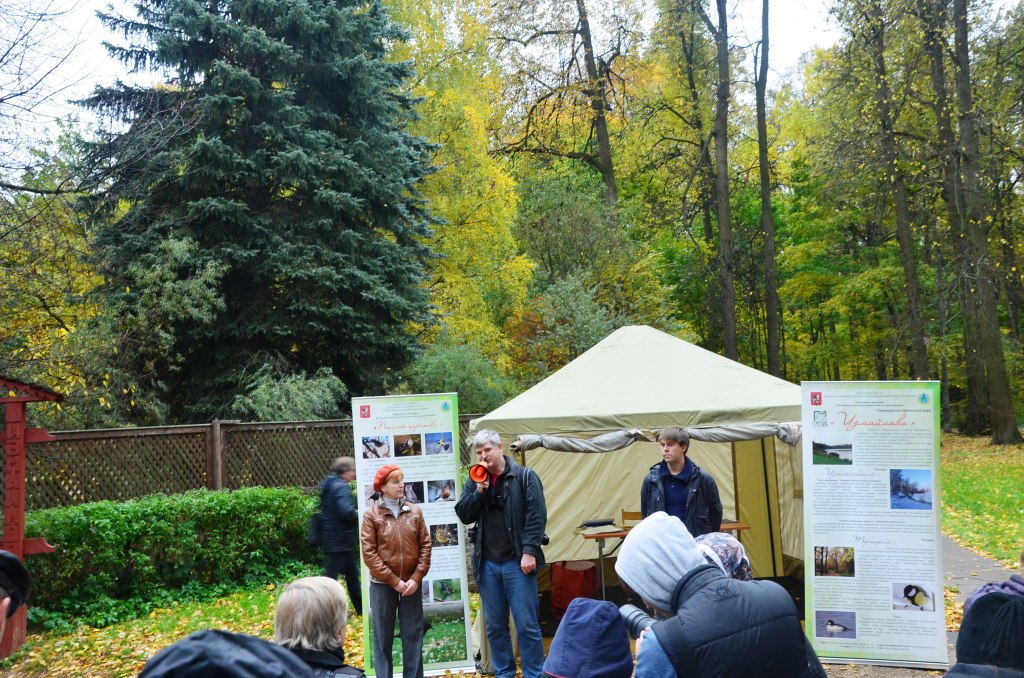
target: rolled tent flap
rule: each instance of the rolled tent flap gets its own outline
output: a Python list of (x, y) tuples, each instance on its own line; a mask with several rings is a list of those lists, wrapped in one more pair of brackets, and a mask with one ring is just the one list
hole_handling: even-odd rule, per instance
[(551, 450), (586, 453), (603, 453), (625, 448), (639, 440), (648, 441), (652, 440), (637, 429), (621, 430), (603, 434), (590, 438), (578, 438), (561, 436), (529, 434), (522, 435), (510, 445), (514, 452), (523, 452), (537, 448), (543, 448)]
[[(511, 449), (517, 453), (539, 448), (557, 451), (584, 453), (600, 453), (623, 449), (637, 441), (651, 442), (656, 439), (655, 435), (646, 433), (637, 429), (624, 429), (588, 438), (580, 438), (540, 434), (524, 434), (511, 444)], [(795, 446), (799, 444), (801, 436), (801, 424), (796, 422), (783, 424), (765, 423), (743, 424), (702, 428), (685, 428), (691, 439), (709, 442), (735, 442), (747, 440), (754, 440), (774, 435), (788, 445)]]

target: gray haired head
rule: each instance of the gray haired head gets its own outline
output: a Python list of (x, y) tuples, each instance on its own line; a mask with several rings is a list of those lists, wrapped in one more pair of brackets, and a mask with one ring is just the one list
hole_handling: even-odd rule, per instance
[(500, 436), (496, 431), (489, 429), (484, 429), (476, 432), (472, 439), (472, 444), (474, 448), (483, 446), (489, 444), (496, 446), (501, 446), (501, 440)]

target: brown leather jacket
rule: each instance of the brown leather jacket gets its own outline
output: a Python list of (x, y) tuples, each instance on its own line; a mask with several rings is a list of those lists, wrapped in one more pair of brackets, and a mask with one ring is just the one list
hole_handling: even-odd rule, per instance
[(395, 587), (403, 580), (413, 580), (419, 585), (429, 569), (431, 557), (431, 541), (420, 506), (403, 502), (397, 519), (391, 510), (378, 503), (366, 510), (361, 528), (361, 544), (362, 556), (373, 580)]

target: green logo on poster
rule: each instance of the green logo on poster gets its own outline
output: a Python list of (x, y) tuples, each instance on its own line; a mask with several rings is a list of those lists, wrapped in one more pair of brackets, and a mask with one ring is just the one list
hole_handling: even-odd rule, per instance
[(919, 398), (919, 403), (922, 404), (926, 404), (929, 402), (929, 398), (927, 393), (922, 393)]
[(443, 412), (447, 412), (450, 410), (450, 406), (448, 401), (444, 401), (442, 405), (442, 410)]

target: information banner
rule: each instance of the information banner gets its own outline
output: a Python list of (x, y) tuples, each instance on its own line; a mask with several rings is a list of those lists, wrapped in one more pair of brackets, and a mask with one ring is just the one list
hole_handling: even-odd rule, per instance
[(948, 665), (940, 532), (939, 387), (937, 382), (803, 382), (802, 387), (806, 631), (822, 661), (943, 668)]
[[(419, 505), (423, 512), (432, 542), (431, 566), (420, 588), (427, 630), (423, 646), (425, 671), (432, 675), (475, 667), (470, 655), (470, 629), (469, 594), (465, 563), (465, 528), (458, 521), (454, 508), (461, 487), (458, 482), (460, 458), (457, 393), (353, 399), (353, 427), (357, 477), (357, 494), (360, 519), (374, 502), (373, 476), (381, 466), (392, 463), (400, 465), (404, 473), (406, 500)], [(364, 610), (364, 655), (365, 673), (374, 675), (369, 602), (369, 575), (364, 563), (362, 570)], [(401, 644), (397, 632), (393, 648), (393, 669), (401, 676)]]

